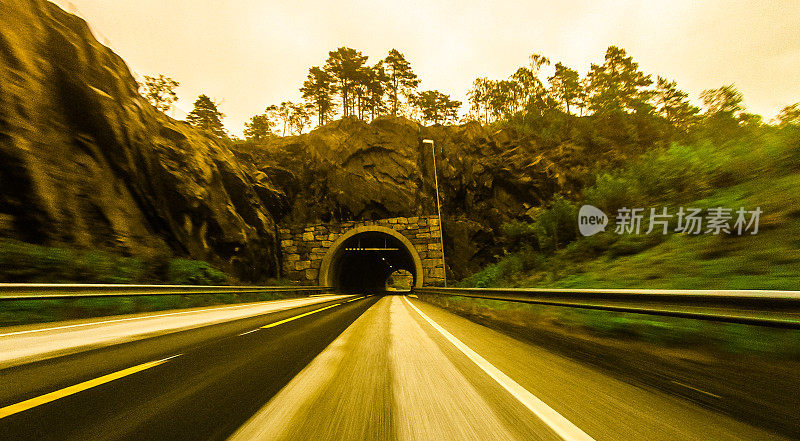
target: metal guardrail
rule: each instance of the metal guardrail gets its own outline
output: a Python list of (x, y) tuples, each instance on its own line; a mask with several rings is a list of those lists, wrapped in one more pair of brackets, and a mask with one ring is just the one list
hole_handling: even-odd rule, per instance
[(800, 291), (736, 290), (651, 290), (621, 289), (540, 289), (510, 288), (506, 289), (484, 288), (447, 288), (425, 287), (412, 290), (417, 296), (432, 295), (456, 296), (595, 310), (653, 315), (705, 320), (792, 329), (800, 329)]
[(0, 283), (0, 300), (47, 299), (130, 296), (153, 295), (202, 295), (225, 294), (243, 294), (273, 292), (281, 292), (302, 293), (307, 295), (322, 294), (333, 291), (333, 287), (311, 286), (216, 286), (194, 285), (136, 285), (114, 284), (38, 284), (16, 283)]

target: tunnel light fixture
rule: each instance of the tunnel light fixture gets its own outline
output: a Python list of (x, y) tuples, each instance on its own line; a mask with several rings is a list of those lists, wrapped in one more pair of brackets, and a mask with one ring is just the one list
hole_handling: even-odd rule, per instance
[(345, 251), (399, 251), (399, 248), (392, 248), (370, 247), (353, 247), (351, 248), (345, 248)]

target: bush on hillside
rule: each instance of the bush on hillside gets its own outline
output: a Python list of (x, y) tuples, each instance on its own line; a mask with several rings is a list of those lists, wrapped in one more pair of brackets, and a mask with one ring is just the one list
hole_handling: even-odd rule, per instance
[(9, 240), (0, 240), (0, 281), (14, 283), (149, 283), (228, 285), (228, 279), (225, 274), (213, 268), (207, 262), (161, 256), (144, 259), (129, 257), (124, 257), (101, 251), (83, 251), (59, 247), (44, 246)]

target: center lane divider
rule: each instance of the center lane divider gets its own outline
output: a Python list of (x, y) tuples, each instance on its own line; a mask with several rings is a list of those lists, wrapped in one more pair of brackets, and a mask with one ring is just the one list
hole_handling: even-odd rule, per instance
[(366, 297), (367, 296), (362, 296), (347, 301), (334, 304), (295, 316), (266, 325), (260, 327), (259, 329), (265, 329), (274, 327), (306, 316), (325, 310), (347, 303)]
[(14, 404), (0, 408), (0, 419), (59, 399), (98, 386), (160, 365), (183, 354), (178, 354), (166, 358), (141, 364), (93, 379), (89, 380), (70, 386), (36, 397)]

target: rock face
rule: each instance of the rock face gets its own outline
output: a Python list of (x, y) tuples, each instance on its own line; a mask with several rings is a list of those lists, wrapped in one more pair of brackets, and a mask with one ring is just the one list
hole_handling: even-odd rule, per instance
[(435, 141), (447, 259), (451, 277), (460, 278), (478, 269), (503, 250), (495, 238), (503, 223), (530, 215), (557, 191), (564, 191), (567, 180), (557, 165), (558, 152), (543, 154), (534, 144), (510, 131), (491, 133), (476, 122), (453, 127), (424, 127), (403, 118), (382, 117), (368, 123), (351, 118), (336, 121), (305, 135), (273, 139), (264, 145), (242, 144), (234, 147), (242, 162), (252, 162), (263, 172), (273, 177), (276, 185), (288, 195), (292, 206), (279, 221), (282, 225), (296, 225), (320, 222), (363, 220), (436, 214), (433, 164), (430, 145), (422, 143), (423, 138)]
[(301, 136), (270, 139), (265, 145), (240, 144), (233, 147), (157, 111), (138, 94), (138, 86), (121, 58), (95, 40), (84, 21), (43, 0), (0, 0), (0, 179), (0, 235), (32, 242), (107, 249), (138, 256), (171, 253), (206, 260), (246, 281), (257, 281), (278, 274), (277, 217), (283, 226), (435, 215), (436, 209), (431, 148), (423, 139), (435, 140), (449, 276), (459, 278), (478, 269), (503, 250), (495, 239), (503, 223), (530, 215), (556, 191), (569, 191), (570, 174), (581, 171), (567, 161), (581, 155), (565, 145), (545, 154), (532, 142), (510, 131), (490, 132), (476, 123), (453, 127), (423, 127), (407, 119), (383, 117), (368, 123), (352, 118), (341, 119)]
[(84, 21), (43, 0), (0, 0), (0, 137), (0, 235), (38, 243), (63, 243), (85, 247), (114, 249), (126, 254), (143, 256), (169, 252), (209, 261), (244, 280), (255, 281), (276, 274), (276, 226), (272, 215), (285, 209), (285, 197), (273, 187), (265, 174), (237, 160), (229, 148), (217, 140), (155, 110), (137, 91), (138, 87), (127, 66), (118, 56), (95, 40)]

